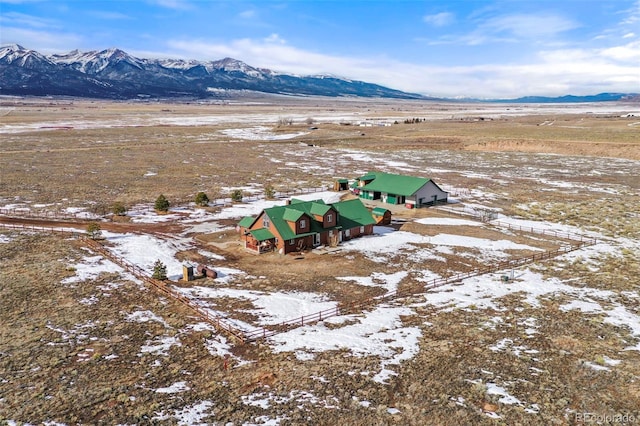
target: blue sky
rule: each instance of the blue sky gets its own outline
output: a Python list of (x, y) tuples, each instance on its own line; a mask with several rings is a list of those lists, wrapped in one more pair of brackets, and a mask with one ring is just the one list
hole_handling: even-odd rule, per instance
[(436, 96), (501, 98), (534, 95), (556, 96), (568, 94), (583, 95), (604, 92), (640, 92), (640, 0), (509, 0), (487, 1), (461, 0), (440, 1), (380, 0), (359, 1), (315, 0), (280, 1), (130, 0), (95, 1), (89, 0), (0, 0), (0, 44), (16, 43), (43, 53), (63, 53), (73, 49), (94, 50), (118, 47), (136, 56), (145, 58), (164, 57), (205, 60), (233, 57), (251, 65), (296, 74), (329, 74), (376, 83), (401, 90)]

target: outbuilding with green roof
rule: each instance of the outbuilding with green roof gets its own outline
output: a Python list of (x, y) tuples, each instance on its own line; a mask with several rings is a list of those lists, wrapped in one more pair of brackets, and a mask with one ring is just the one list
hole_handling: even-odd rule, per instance
[(442, 190), (432, 179), (403, 175), (379, 172), (370, 172), (358, 178), (357, 177), (354, 187), (354, 191), (360, 198), (368, 200), (379, 200), (384, 203), (395, 205), (400, 205), (404, 204), (407, 208), (413, 208), (441, 203), (446, 203), (448, 198), (448, 192)]

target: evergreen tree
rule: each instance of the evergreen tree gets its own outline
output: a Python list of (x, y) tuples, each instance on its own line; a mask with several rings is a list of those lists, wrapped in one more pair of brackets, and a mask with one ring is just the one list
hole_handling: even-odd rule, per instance
[(209, 198), (208, 197), (203, 191), (197, 193), (194, 200), (196, 205), (199, 206), (203, 206), (201, 207), (207, 206), (209, 202)]
[(163, 194), (160, 194), (156, 200), (154, 206), (155, 210), (161, 212), (166, 212), (169, 210), (170, 204), (169, 202)]
[(233, 191), (232, 192), (230, 196), (233, 202), (241, 202), (243, 198), (243, 194), (242, 190), (238, 189), (237, 189)]
[(166, 280), (167, 278), (167, 270), (166, 265), (164, 265), (159, 259), (157, 260), (156, 260), (153, 266), (153, 271), (152, 278), (160, 280)]

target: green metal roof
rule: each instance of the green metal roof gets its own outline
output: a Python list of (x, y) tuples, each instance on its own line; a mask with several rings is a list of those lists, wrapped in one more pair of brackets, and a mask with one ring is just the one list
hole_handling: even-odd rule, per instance
[(386, 212), (389, 212), (389, 210), (381, 207), (377, 207), (372, 210), (372, 214), (379, 216), (383, 216)]
[[(275, 206), (264, 210), (264, 214), (268, 216), (273, 227), (275, 227), (280, 238), (284, 240), (289, 240), (331, 230), (336, 230), (374, 224), (375, 221), (369, 212), (359, 199), (346, 201), (332, 204), (326, 204), (321, 200), (308, 201), (304, 202), (299, 200), (295, 203), (284, 206)], [(328, 212), (332, 208), (338, 212), (338, 222), (336, 226), (331, 228), (323, 228), (322, 224), (312, 219), (310, 221), (310, 231), (303, 234), (296, 234), (287, 221), (293, 218), (298, 218), (305, 214), (311, 215), (312, 210), (317, 211)]]
[(332, 207), (323, 203), (312, 202), (311, 206), (310, 207), (310, 213), (314, 215), (324, 216), (331, 208)]
[(294, 239), (296, 236), (295, 232), (291, 228), (285, 218), (285, 211), (289, 209), (289, 215), (293, 215), (292, 217), (299, 213), (299, 218), (304, 212), (294, 210), (289, 206), (275, 206), (264, 210), (264, 212), (269, 218), (272, 224), (276, 229), (278, 233), (283, 240), (287, 240)]
[(305, 212), (298, 209), (290, 208), (286, 207), (283, 213), (282, 218), (287, 221), (294, 222), (298, 220), (304, 213)]
[(309, 202), (304, 200), (295, 198), (291, 198), (289, 201), (290, 204), (297, 204)]
[(348, 183), (348, 179), (337, 179), (336, 182), (341, 183)]
[(368, 209), (363, 205), (360, 199), (355, 199), (334, 203), (333, 207), (338, 211), (339, 215), (338, 217), (339, 223), (343, 228), (354, 228), (360, 226), (370, 225), (376, 223)]
[(377, 176), (377, 174), (375, 173), (369, 173), (365, 175), (357, 178), (357, 180), (363, 181), (375, 179)]
[(250, 233), (257, 241), (263, 241), (271, 239), (274, 239), (275, 237), (269, 229), (265, 228), (263, 228), (259, 229), (251, 230)]
[(241, 227), (248, 228), (253, 224), (256, 219), (253, 217), (250, 216), (242, 218), (238, 224)]
[(388, 193), (397, 195), (406, 196), (412, 195), (430, 181), (430, 179), (410, 176), (393, 174), (378, 172), (372, 172), (366, 176), (374, 175), (375, 177), (373, 181), (361, 188), (363, 190)]

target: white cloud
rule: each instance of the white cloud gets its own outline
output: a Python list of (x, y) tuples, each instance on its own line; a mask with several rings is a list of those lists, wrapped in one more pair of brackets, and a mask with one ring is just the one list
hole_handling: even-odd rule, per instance
[(184, 0), (149, 0), (151, 3), (161, 7), (177, 10), (187, 10), (192, 9), (192, 5), (188, 1)]
[(637, 25), (640, 20), (640, 0), (639, 0), (630, 8), (622, 12), (625, 16), (626, 15), (621, 24), (626, 25)]
[(240, 12), (238, 16), (243, 19), (252, 19), (258, 16), (256, 10), (252, 9), (249, 10), (246, 10), (242, 12)]
[(638, 74), (637, 64), (640, 60), (640, 50), (639, 41), (605, 49), (561, 49), (542, 51), (535, 60), (525, 64), (490, 64), (451, 67), (403, 62), (386, 57), (347, 57), (307, 51), (290, 45), (276, 33), (266, 38), (257, 40), (248, 38), (235, 40), (228, 43), (212, 43), (190, 40), (172, 41), (168, 44), (177, 54), (189, 59), (212, 60), (230, 56), (254, 66), (300, 75), (326, 73), (379, 84), (405, 91), (430, 95), (451, 97), (455, 96), (507, 98), (529, 95), (559, 96), (568, 94), (583, 95), (599, 92), (618, 92), (637, 91)]
[(134, 19), (130, 16), (119, 12), (105, 11), (95, 10), (87, 12), (90, 15), (101, 19), (112, 20), (125, 20)]
[[(617, 46), (601, 50), (601, 56), (609, 58), (619, 61), (626, 61), (635, 63), (636, 65), (640, 64), (640, 39), (630, 43), (623, 46)], [(638, 76), (640, 81), (640, 70)]]
[(488, 19), (480, 25), (479, 29), (490, 33), (511, 35), (519, 38), (532, 39), (543, 37), (549, 37), (578, 27), (578, 24), (561, 16), (550, 14), (513, 14), (498, 16)]
[(454, 22), (455, 18), (452, 13), (444, 12), (439, 13), (431, 15), (427, 15), (423, 17), (423, 21), (427, 23), (436, 27), (442, 27), (450, 24)]
[(50, 28), (54, 27), (59, 28), (60, 24), (52, 20), (36, 16), (34, 16), (17, 12), (8, 12), (0, 14), (0, 22), (11, 25), (20, 26), (26, 26), (36, 28)]
[(344, 69), (348, 70), (361, 61), (357, 59), (328, 55), (303, 50), (289, 45), (286, 41), (276, 34), (272, 34), (266, 38), (257, 40), (247, 38), (234, 40), (228, 43), (209, 43), (205, 41), (179, 40), (167, 42), (170, 48), (180, 53), (183, 57), (213, 60), (229, 56), (246, 62), (254, 66), (269, 68), (278, 71), (300, 74), (332, 73), (340, 75), (345, 73), (335, 72)]
[(20, 4), (33, 3), (43, 1), (41, 0), (0, 0), (0, 4), (4, 4), (2, 3), (9, 4)]
[(27, 48), (36, 49), (41, 53), (47, 54), (52, 53), (58, 53), (62, 51), (69, 51), (74, 49), (81, 45), (82, 37), (75, 34), (63, 33), (56, 31), (54, 32), (2, 26), (1, 44), (6, 44), (17, 43)]

